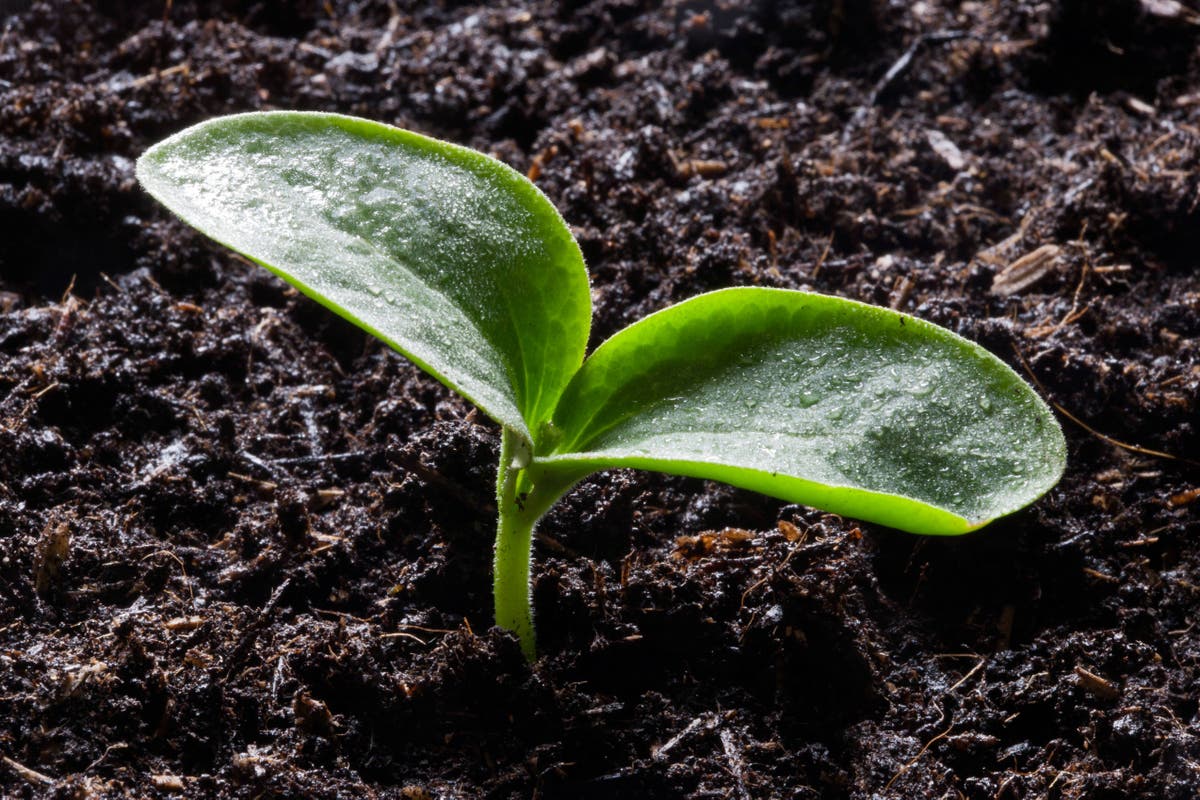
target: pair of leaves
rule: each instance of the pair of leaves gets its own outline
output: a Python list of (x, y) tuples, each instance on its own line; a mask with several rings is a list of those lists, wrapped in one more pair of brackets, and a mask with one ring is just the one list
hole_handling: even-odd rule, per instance
[(390, 344), (518, 436), (543, 475), (576, 476), (611, 467), (636, 467), (717, 480), (918, 533), (961, 534), (1029, 504), (1059, 480), (1065, 464), (1065, 441), (1049, 409), (1011, 369), (979, 347), (939, 327), (899, 313), (833, 297), (784, 290), (741, 288), (708, 293), (658, 312), (614, 335), (584, 362), (591, 312), (587, 273), (578, 246), (553, 205), (526, 178), (484, 154), (377, 123), (331, 114), (276, 112), (232, 116), (197, 125), (151, 148), (138, 163), (138, 177), (149, 191), (191, 225), (274, 272), (314, 299)]

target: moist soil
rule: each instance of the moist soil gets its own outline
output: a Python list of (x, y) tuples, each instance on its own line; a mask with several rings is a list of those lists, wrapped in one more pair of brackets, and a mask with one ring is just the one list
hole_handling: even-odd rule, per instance
[[(1200, 787), (1200, 534), (1198, 395), (1200, 391), (1200, 15), (1185, 2), (688, 2), (494, 3), (7, 0), (0, 16), (0, 797), (619, 798), (1195, 798)], [(536, 544), (535, 599), (542, 656), (528, 665), (510, 635), (488, 627), (497, 427), (398, 355), (172, 218), (135, 186), (133, 159), (158, 138), (217, 114), (264, 108), (330, 109), (390, 122), (488, 151), (531, 176), (569, 220), (589, 262), (596, 312), (591, 346), (640, 316), (703, 291), (737, 284), (811, 289), (905, 310), (980, 342), (1028, 378), (1059, 411), (1071, 459), (1062, 483), (1031, 508), (960, 539), (924, 539), (715, 484), (643, 473), (607, 472), (584, 481), (545, 521)]]

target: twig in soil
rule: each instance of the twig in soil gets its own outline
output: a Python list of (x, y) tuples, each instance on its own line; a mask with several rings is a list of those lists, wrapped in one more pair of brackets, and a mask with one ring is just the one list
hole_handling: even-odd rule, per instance
[(1014, 342), (1012, 346), (1015, 354), (1032, 381), (1053, 408), (1089, 433), (1107, 443), (1118, 448), (1144, 455), (1161, 458), (1188, 464), (1192, 466), (1200, 466), (1200, 462), (1194, 460), (1120, 441), (1097, 430), (1080, 419), (1050, 397), (1049, 393), (1034, 373), (1020, 349)]
[(917, 52), (927, 43), (941, 43), (968, 37), (969, 32), (957, 30), (943, 30), (923, 34), (915, 38), (906, 50), (889, 68), (873, 87), (867, 98), (855, 112), (842, 134), (842, 144), (845, 145), (854, 131), (861, 125), (870, 109), (876, 105), (879, 99), (910, 66)]
[(114, 84), (114, 82), (110, 82), (107, 88), (114, 93), (119, 93), (132, 89), (136, 90), (165, 78), (180, 74), (186, 78), (190, 72), (190, 64), (186, 61), (173, 66), (144, 75), (125, 83)]
[(231, 654), (224, 675), (224, 682), (228, 681), (240, 667), (245, 658), (246, 654), (253, 645), (263, 629), (269, 622), (282, 596), (293, 580), (289, 577), (282, 582), (274, 591), (262, 609), (258, 618), (247, 629)]
[(6, 756), (0, 756), (0, 760), (16, 774), (23, 779), (30, 783), (51, 786), (56, 783), (55, 779), (51, 777), (25, 766)]
[(395, 627), (411, 630), (416, 630), (428, 633), (439, 634), (449, 634), (457, 632), (453, 629), (434, 628), (409, 624), (399, 624)]
[(1091, 305), (1079, 307), (1081, 297), (1088, 275), (1094, 270), (1086, 260), (1081, 270), (1080, 277), (1074, 293), (1071, 307), (1067, 314), (1055, 325), (1027, 330), (1027, 335), (1034, 338), (1040, 338), (1051, 335), (1068, 325), (1073, 323), (1086, 314)]
[(66, 304), (71, 297), (77, 281), (77, 274), (73, 273), (66, 288), (63, 293), (58, 304), (62, 305)]
[(1200, 466), (1200, 462), (1184, 458), (1168, 453), (1147, 448), (1132, 444), (1126, 443), (1102, 433), (1081, 420), (1052, 399), (1050, 404), (1062, 414), (1088, 432), (1109, 444), (1119, 448), (1145, 455), (1183, 462), (1195, 466)]
[[(60, 388), (61, 384), (55, 381), (31, 395), (26, 401), (20, 411), (6, 421), (0, 419), (0, 428), (7, 432), (14, 433), (20, 429), (25, 423), (37, 404), (37, 400), (50, 392)], [(30, 388), (28, 379), (15, 386), (4, 398), (5, 402), (11, 398), (15, 398), (18, 391), (23, 391)]]
[(100, 278), (116, 291), (120, 294), (124, 294), (125, 292), (109, 275), (103, 272), (99, 273)]
[(744, 768), (744, 761), (736, 746), (732, 731), (722, 728), (719, 735), (724, 753), (730, 765), (730, 771), (737, 783), (738, 789), (738, 796), (744, 800), (749, 800), (750, 796), (743, 778)]
[(1048, 204), (1043, 205), (1025, 214), (1021, 219), (1016, 230), (1004, 239), (991, 245), (976, 253), (974, 260), (978, 260), (990, 265), (1002, 264), (1007, 255), (1015, 246), (1021, 242), (1032, 225), (1038, 213), (1046, 209)]
[(820, 255), (813, 269), (810, 278), (815, 279), (824, 265), (829, 254), (837, 230), (831, 231)]
[[(415, 635), (402, 630), (390, 633), (381, 634), (379, 638), (383, 639), (396, 638), (406, 638), (414, 640), (423, 646), (427, 646), (428, 642)], [(421, 626), (401, 624), (395, 627), (421, 631), (426, 633), (435, 634), (447, 634), (454, 633), (454, 630), (446, 629), (430, 628)]]
[(108, 746), (102, 754), (89, 764), (81, 771), (85, 774), (100, 765), (108, 756), (112, 751), (117, 750), (127, 749), (131, 746), (126, 742), (118, 742)]
[(986, 662), (986, 658), (981, 658), (975, 666), (970, 670), (958, 681), (946, 691), (947, 695), (953, 692), (964, 684), (982, 669), (982, 668)]
[(273, 478), (278, 478), (278, 473), (272, 464), (255, 455), (245, 451), (239, 451), (238, 454), (240, 456), (252, 465), (267, 472)]
[(953, 722), (946, 730), (934, 737), (925, 744), (914, 758), (901, 767), (885, 786), (883, 790), (886, 793), (897, 780), (917, 763), (930, 748), (934, 744), (938, 741), (946, 737), (953, 729)]
[(703, 725), (707, 728), (712, 728), (716, 723), (716, 715), (711, 712), (705, 712), (695, 718), (681, 731), (652, 753), (652, 758), (656, 761), (665, 761), (667, 752), (676, 746)]
[(273, 459), (266, 463), (278, 466), (291, 466), (305, 464), (312, 464), (333, 461), (344, 461), (365, 458), (368, 453), (360, 451), (355, 452), (328, 454), (314, 454), (306, 456), (289, 457)]
[(753, 592), (768, 581), (775, 577), (790, 561), (799, 548), (790, 550), (787, 555), (777, 566), (772, 569), (770, 573), (745, 590), (741, 597), (739, 608), (739, 612), (744, 608), (747, 597)]
[(272, 481), (263, 481), (243, 474), (230, 471), (227, 473), (227, 477), (252, 484), (261, 491), (267, 494), (273, 493), (278, 488), (278, 484)]
[[(1120, 542), (1117, 546), (1124, 548), (1133, 548), (1146, 546), (1156, 544), (1160, 541), (1159, 537), (1153, 535), (1147, 534), (1135, 540), (1124, 542)], [(1164, 530), (1164, 528), (1158, 530)]]
[(381, 53), (393, 44), (396, 34), (399, 29), (403, 19), (394, 0), (389, 0), (388, 4), (390, 15), (383, 34), (372, 49), (377, 55)]
[(195, 603), (193, 589), (183, 561), (177, 554), (169, 550), (161, 549), (142, 557), (141, 561), (160, 555), (166, 555), (176, 562), (180, 569), (184, 585), (187, 590), (189, 607), (194, 607)]
[(317, 608), (312, 608), (316, 614), (331, 616), (340, 619), (346, 619), (370, 626), (375, 624), (372, 620), (365, 618), (356, 616), (343, 612)]

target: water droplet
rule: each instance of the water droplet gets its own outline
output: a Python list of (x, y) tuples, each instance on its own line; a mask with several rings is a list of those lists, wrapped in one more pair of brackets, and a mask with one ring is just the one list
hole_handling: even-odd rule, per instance
[(797, 402), (800, 407), (807, 408), (812, 406), (819, 402), (820, 398), (815, 392), (809, 391), (803, 391), (797, 397)]

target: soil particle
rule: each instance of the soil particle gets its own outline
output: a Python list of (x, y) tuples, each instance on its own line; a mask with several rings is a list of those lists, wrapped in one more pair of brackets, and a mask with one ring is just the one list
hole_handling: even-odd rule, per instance
[[(1130, 0), (1103, 3), (633, 2), (459, 4), (184, 0), (155, 5), (46, 0), (0, 4), (0, 790), (4, 797), (639, 798), (1193, 798), (1200, 784), (1197, 508), (1200, 372), (1198, 13), (1187, 4)], [(920, 539), (710, 483), (631, 472), (602, 472), (578, 486), (540, 528), (534, 591), (542, 658), (529, 666), (511, 636), (488, 628), (496, 428), (394, 353), (168, 216), (135, 187), (132, 163), (150, 142), (210, 115), (263, 108), (318, 109), (360, 114), (478, 147), (531, 174), (572, 225), (589, 263), (596, 313), (592, 346), (638, 317), (704, 290), (739, 284), (811, 289), (904, 309), (979, 341), (1028, 377), (1061, 412), (1071, 457), (1065, 480), (1037, 505), (968, 538)], [(1033, 279), (992, 290), (1041, 251)]]

